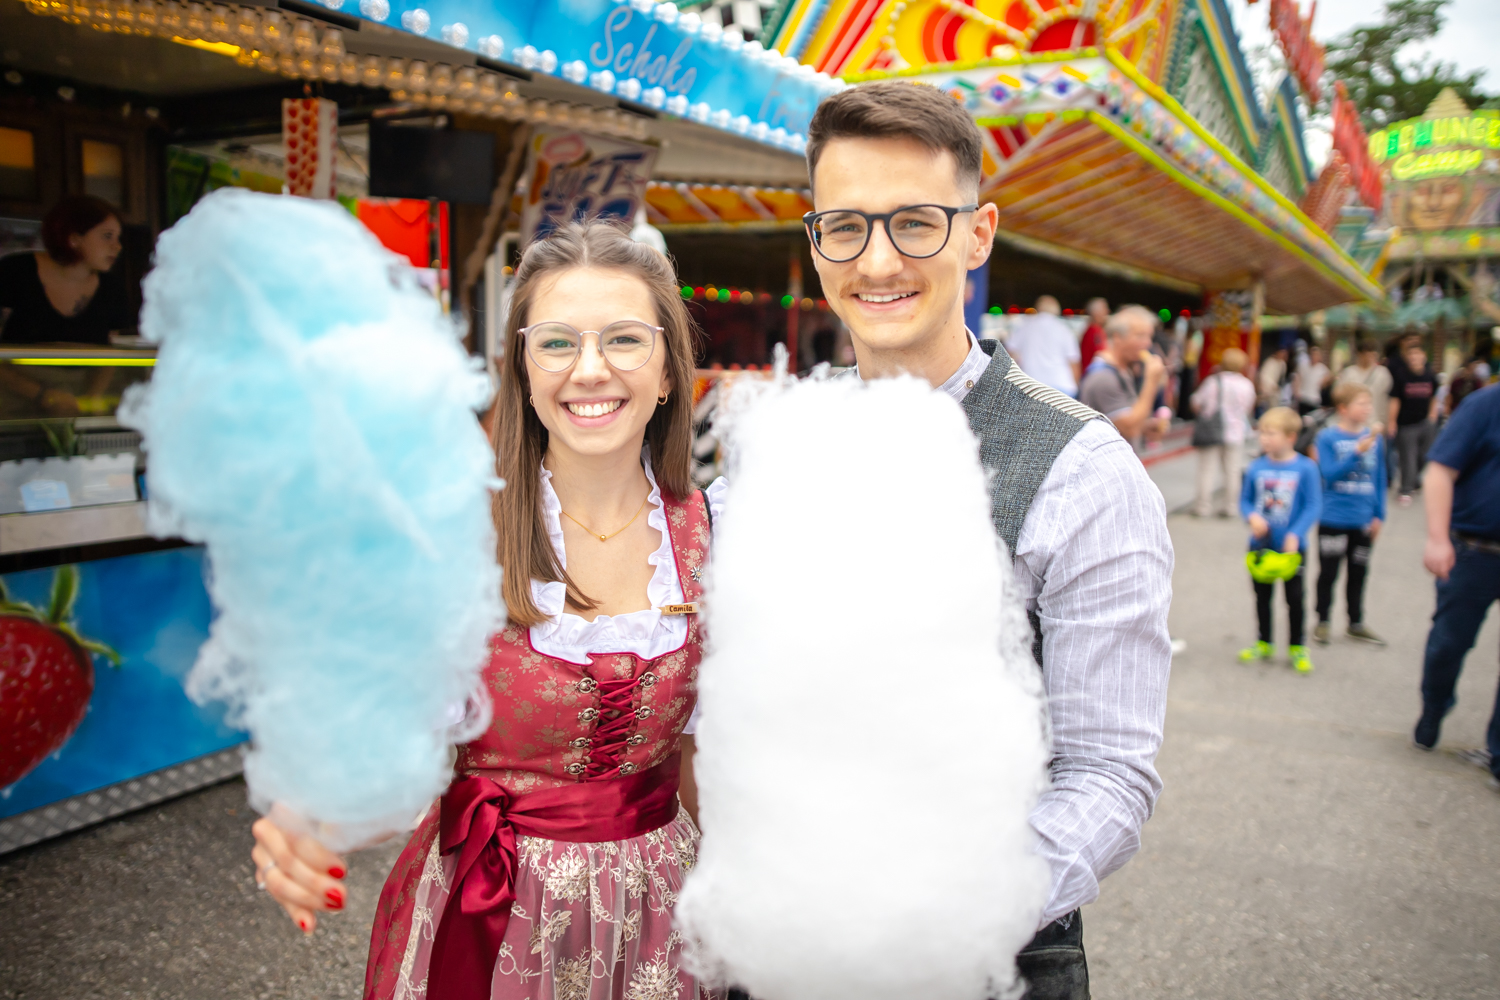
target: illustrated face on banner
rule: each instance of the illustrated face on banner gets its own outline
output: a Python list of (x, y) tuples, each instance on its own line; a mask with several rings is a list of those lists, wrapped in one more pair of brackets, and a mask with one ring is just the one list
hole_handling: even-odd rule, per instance
[(1398, 194), (1402, 210), (1398, 218), (1403, 226), (1424, 230), (1449, 228), (1467, 223), (1471, 210), (1471, 180), (1464, 177), (1434, 177), (1415, 182)]

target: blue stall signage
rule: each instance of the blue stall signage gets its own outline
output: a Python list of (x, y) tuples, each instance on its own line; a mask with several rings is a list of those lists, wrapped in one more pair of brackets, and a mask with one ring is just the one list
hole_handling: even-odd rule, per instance
[[(416, 34), (439, 36), (449, 44), (521, 65), (532, 72), (554, 74), (597, 90), (793, 152), (803, 152), (810, 117), (820, 100), (847, 85), (743, 36), (654, 0), (552, 0), (535, 4), (521, 0), (359, 0), (360, 17), (398, 25)], [(323, 0), (331, 7), (342, 7), (344, 0)]]

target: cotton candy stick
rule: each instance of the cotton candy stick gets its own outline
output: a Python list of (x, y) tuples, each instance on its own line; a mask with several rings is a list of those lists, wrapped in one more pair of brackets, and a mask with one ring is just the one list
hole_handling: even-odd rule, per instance
[(912, 1000), (977, 1000), (1014, 990), (1014, 956), (1035, 933), (1049, 879), (1027, 817), (1045, 781), (1046, 755), (1040, 677), (1005, 553), (990, 524), (985, 478), (963, 412), (950, 398), (911, 378), (873, 382), (844, 378), (780, 385), (738, 405), (726, 438), (731, 489), (716, 529), (706, 604), (710, 651), (701, 667), (696, 771), (704, 839), (676, 911), (694, 963), (711, 981), (741, 987), (760, 1000)]
[(346, 849), (381, 829), (404, 829), (443, 789), (451, 776), (450, 748), (479, 722), (484, 707), (471, 704), (467, 724), (453, 725), (476, 685), (488, 635), (502, 620), (490, 503), (494, 459), (474, 414), (490, 394), (486, 377), (464, 351), (433, 297), (418, 286), (410, 269), (337, 204), (227, 189), (208, 196), (161, 238), (144, 290), (142, 333), (160, 349), (152, 380), (121, 405), (121, 421), (142, 431), (148, 460), (149, 522), (154, 533), (206, 543), (216, 620), (186, 684), (191, 696), (228, 703), (230, 721), (251, 733), (244, 766), (252, 804), (302, 818), (336, 849)]

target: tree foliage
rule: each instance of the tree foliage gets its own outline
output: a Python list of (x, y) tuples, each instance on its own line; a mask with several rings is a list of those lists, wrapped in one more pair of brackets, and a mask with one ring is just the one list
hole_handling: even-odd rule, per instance
[(1435, 37), (1443, 27), (1448, 0), (1387, 0), (1380, 24), (1356, 27), (1327, 44), (1327, 68), (1333, 79), (1344, 81), (1351, 99), (1360, 110), (1365, 128), (1373, 130), (1397, 121), (1419, 117), (1445, 87), (1452, 87), (1471, 109), (1481, 106), (1489, 98), (1479, 84), (1486, 71), (1461, 72), (1456, 65), (1426, 56), (1402, 60), (1400, 51), (1410, 44)]

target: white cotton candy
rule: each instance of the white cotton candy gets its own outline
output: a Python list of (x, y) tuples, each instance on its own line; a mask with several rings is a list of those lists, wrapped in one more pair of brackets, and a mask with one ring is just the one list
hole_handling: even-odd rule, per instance
[(484, 711), (472, 706), (468, 725), (453, 727), (452, 709), (474, 693), (489, 634), (502, 620), (490, 503), (494, 459), (474, 413), (490, 394), (487, 379), (465, 352), (432, 296), (417, 286), (409, 270), (338, 204), (227, 189), (206, 197), (159, 240), (154, 269), (146, 279), (142, 331), (160, 350), (150, 386), (126, 399), (120, 418), (145, 435), (152, 530), (208, 545), (210, 590), (218, 615), (187, 685), (195, 699), (227, 701), (231, 720), (252, 733), (244, 767), (253, 805), (300, 817), (336, 850), (380, 831), (405, 829), (451, 779), (451, 744), (473, 731)]
[(991, 526), (985, 479), (964, 414), (950, 398), (911, 378), (871, 382), (843, 378), (767, 388), (733, 415), (728, 439), (730, 491), (716, 528), (706, 606), (710, 650), (701, 668), (696, 770), (704, 840), (675, 912), (696, 965), (709, 981), (738, 986), (758, 1000), (979, 1000), (1015, 990), (1014, 956), (1034, 935), (1050, 879), (1027, 818), (1045, 780), (1046, 754), (1039, 668), (1031, 657), (1029, 628), (1011, 582), (1009, 561)]

